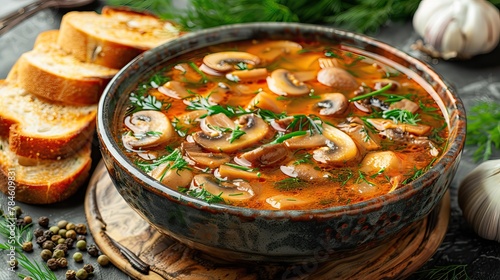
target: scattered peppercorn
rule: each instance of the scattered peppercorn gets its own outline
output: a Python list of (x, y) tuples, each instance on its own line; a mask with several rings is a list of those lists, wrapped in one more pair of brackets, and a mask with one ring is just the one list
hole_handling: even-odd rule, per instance
[(110, 261), (108, 256), (106, 255), (100, 255), (97, 260), (98, 264), (101, 266), (106, 266), (108, 265)]
[(83, 261), (83, 257), (82, 253), (78, 252), (75, 252), (73, 255), (73, 260), (76, 262), (81, 262)]
[(45, 261), (48, 261), (52, 256), (52, 251), (47, 249), (43, 249), (40, 254), (41, 258)]
[(57, 262), (55, 258), (49, 258), (51, 259), (47, 260), (47, 264), (48, 268), (52, 270), (56, 270), (58, 267)]
[(53, 259), (54, 257), (55, 259), (64, 257), (65, 255), (64, 251), (59, 249), (55, 249), (52, 255)]
[(93, 244), (89, 246), (88, 245), (87, 250), (88, 254), (94, 257), (97, 257), (99, 255), (99, 251), (96, 245)]
[(27, 225), (31, 224), (32, 222), (32, 217), (30, 216), (26, 216), (22, 219), (24, 220), (24, 224)]
[(77, 238), (77, 240), (82, 240), (86, 241), (86, 237), (83, 235), (78, 235)]
[(57, 241), (62, 237), (59, 235), (55, 234), (51, 236), (51, 241), (55, 242), (55, 243), (59, 242)]
[(71, 230), (67, 230), (66, 233), (66, 238), (72, 238), (74, 241), (77, 237), (76, 230), (75, 232), (72, 228)]
[(63, 257), (56, 260), (56, 261), (59, 268), (66, 268), (68, 265), (67, 259)]
[(27, 276), (22, 279), (24, 280), (33, 280), (33, 278), (29, 276)]
[(17, 227), (21, 227), (25, 226), (24, 219), (20, 218), (16, 219), (16, 225)]
[(64, 238), (66, 237), (67, 230), (65, 229), (60, 229), (57, 234)]
[(74, 239), (70, 238), (66, 238), (64, 244), (68, 247), (66, 248), (70, 249), (74, 248)]
[(39, 236), (41, 237), (37, 237), (36, 242), (38, 245), (42, 246), (42, 245), (46, 240), (47, 242), (47, 237), (43, 236)]
[(17, 205), (12, 208), (12, 209), (14, 213), (16, 218), (19, 218), (22, 214), (23, 212), (20, 206)]
[(22, 244), (22, 250), (26, 252), (32, 252), (33, 250), (33, 245), (31, 241), (27, 241)]
[(41, 236), (43, 236), (43, 229), (40, 228), (36, 228), (33, 232), (34, 236), (37, 238)]
[(66, 254), (67, 254), (68, 248), (66, 244), (59, 244), (55, 246), (54, 249), (57, 250), (61, 250)]
[(68, 270), (65, 275), (66, 279), (69, 280), (76, 280), (76, 272), (73, 270)]
[(38, 224), (42, 227), (47, 228), (49, 224), (49, 218), (45, 216), (41, 216), (43, 217), (39, 217), (38, 222)]
[(86, 245), (87, 245), (85, 240), (81, 240), (77, 241), (76, 245), (77, 249), (81, 250), (82, 251), (86, 250)]
[(66, 225), (66, 229), (69, 231), (70, 230), (74, 230), (76, 226), (75, 225), (75, 224), (70, 222)]
[(64, 238), (59, 238), (57, 241), (58, 244), (65, 244), (66, 239)]
[(48, 229), (55, 235), (56, 235), (60, 229), (60, 228), (56, 226), (52, 226)]
[(85, 224), (80, 223), (75, 225), (75, 230), (78, 234), (85, 235), (87, 233), (87, 229), (85, 225)]
[(45, 230), (43, 234), (43, 236), (44, 236), (49, 239), (50, 238), (54, 235), (52, 231), (48, 230)]
[(58, 222), (57, 225), (60, 229), (65, 229), (68, 223), (66, 220), (62, 220)]
[(15, 257), (14, 259), (12, 259), (8, 261), (8, 265), (13, 268), (17, 268), (18, 266), (18, 261)]
[(76, 273), (76, 277), (79, 279), (83, 279), (81, 280), (87, 279), (88, 275), (87, 271), (82, 268), (83, 269), (79, 269)]
[(90, 264), (85, 264), (83, 268), (88, 274), (89, 274), (93, 273), (94, 269), (94, 267)]
[(54, 242), (53, 242), (50, 240), (45, 240), (47, 241), (43, 242), (42, 247), (43, 249), (47, 249), (51, 251), (53, 250), (55, 246)]

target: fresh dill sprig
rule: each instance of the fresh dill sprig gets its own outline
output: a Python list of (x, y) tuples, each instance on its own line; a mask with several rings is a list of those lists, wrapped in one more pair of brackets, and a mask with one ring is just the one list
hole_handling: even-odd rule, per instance
[(417, 272), (416, 274), (421, 275), (423, 279), (444, 280), (467, 280), (471, 279), (467, 273), (467, 264), (462, 265), (457, 265), (437, 266), (431, 269), (422, 270)]
[(411, 112), (407, 110), (403, 109), (391, 109), (393, 110), (389, 110), (383, 111), (382, 117), (385, 119), (390, 119), (394, 121), (396, 123), (405, 123), (415, 125), (421, 120), (418, 118), (418, 114), (414, 114)]
[(161, 157), (151, 162), (145, 161), (137, 161), (135, 164), (145, 172), (149, 172), (161, 165), (166, 163), (167, 165), (166, 170), (174, 169), (179, 170), (185, 169), (189, 169), (189, 165), (187, 161), (183, 157), (180, 149), (175, 149), (169, 154)]
[(181, 189), (178, 191), (184, 192), (188, 195), (195, 198), (199, 199), (211, 204), (212, 203), (225, 203), (225, 200), (221, 197), (222, 193), (222, 192), (217, 195), (211, 193), (204, 188), (199, 188), (189, 189), (183, 188), (185, 189)]
[(199, 117), (202, 118), (221, 113), (229, 117), (230, 118), (244, 115), (253, 113), (250, 111), (246, 110), (240, 106), (236, 107), (228, 105), (224, 105), (214, 104), (210, 103), (209, 97), (197, 96), (194, 98), (189, 100), (186, 109), (194, 111), (199, 110), (206, 110), (207, 113)]
[[(24, 272), (19, 272), (17, 276), (21, 279), (24, 279), (29, 276), (34, 280), (58, 280), (54, 272), (48, 268), (46, 264), (42, 263), (34, 262), (30, 261), (27, 256), (23, 253), (21, 249), (17, 248), (15, 249), (16, 255), (19, 265), (29, 274), (25, 274)], [(0, 250), (10, 250), (10, 246), (4, 243), (0, 243)]]
[(467, 117), (467, 135), (465, 144), (469, 146), (475, 146), (476, 148), (473, 154), (474, 161), (485, 161), (489, 159), (493, 153), (493, 149), (500, 149), (500, 105), (496, 102), (490, 102), (482, 101), (472, 106)]
[(376, 185), (375, 184), (369, 181), (368, 180), (365, 175), (364, 175), (362, 171), (358, 170), (358, 177), (356, 181), (356, 184), (358, 184), (362, 181), (363, 181), (369, 185), (372, 186)]
[(426, 166), (420, 169), (418, 169), (415, 167), (414, 167), (412, 176), (406, 179), (402, 182), (403, 186), (405, 184), (407, 184), (415, 180), (426, 172), (432, 168), (432, 166), (437, 159), (438, 158), (433, 158), (430, 163)]
[(32, 224), (21, 226), (16, 225), (16, 218), (12, 219), (7, 216), (3, 215), (0, 218), (0, 234), (3, 238), (8, 239), (12, 238), (12, 234), (11, 230), (15, 231), (13, 235), (15, 237), (13, 245), (18, 249), (22, 248), (22, 244), (28, 241), (32, 241), (33, 237), (33, 233), (31, 230)]
[(293, 177), (289, 177), (291, 178), (286, 178), (282, 180), (274, 182), (274, 188), (278, 189), (279, 190), (286, 191), (295, 190), (303, 187), (306, 186), (307, 182), (306, 181), (299, 178)]
[(130, 114), (143, 110), (146, 110), (165, 111), (169, 109), (171, 105), (170, 103), (165, 103), (159, 100), (154, 96), (150, 95), (138, 95), (134, 93), (131, 93), (129, 99), (132, 106), (127, 110), (127, 113)]

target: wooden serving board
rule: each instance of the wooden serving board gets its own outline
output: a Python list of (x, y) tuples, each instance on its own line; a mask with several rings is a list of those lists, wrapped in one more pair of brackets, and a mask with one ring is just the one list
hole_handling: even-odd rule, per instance
[(266, 264), (260, 263), (246, 264), (222, 262), (213, 259), (201, 252), (192, 249), (166, 236), (160, 234), (138, 215), (122, 198), (115, 188), (102, 161), (98, 165), (89, 183), (85, 203), (86, 216), (90, 231), (101, 251), (108, 256), (113, 264), (134, 279), (239, 279), (398, 279), (405, 278), (422, 266), (435, 252), (443, 240), (447, 229), (450, 213), (450, 199), (448, 191), (438, 208), (424, 220), (414, 224), (412, 228), (383, 245), (350, 257), (319, 264), (315, 263), (301, 263), (292, 265)]

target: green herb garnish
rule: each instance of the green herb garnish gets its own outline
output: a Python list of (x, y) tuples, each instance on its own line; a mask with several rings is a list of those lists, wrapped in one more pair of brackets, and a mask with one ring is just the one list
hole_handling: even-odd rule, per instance
[(359, 169), (358, 171), (358, 179), (356, 180), (356, 184), (359, 184), (360, 181), (363, 181), (369, 185), (374, 186), (375, 184), (371, 182), (369, 182), (364, 174)]
[(403, 184), (407, 184), (415, 180), (429, 170), (437, 159), (435, 158), (433, 158), (429, 164), (423, 168), (419, 169), (418, 170), (415, 166), (413, 172), (414, 172), (412, 176), (406, 179), (401, 183)]
[(222, 193), (222, 192), (217, 195), (215, 195), (211, 193), (204, 188), (196, 188), (192, 189), (186, 190), (186, 194), (190, 196), (204, 201), (208, 203), (225, 203), (224, 199), (221, 197)]
[(303, 187), (307, 184), (307, 182), (301, 179), (297, 178), (287, 178), (282, 180), (274, 182), (274, 187), (279, 190), (286, 191), (294, 190), (299, 189)]
[(489, 101), (483, 101), (472, 106), (467, 117), (467, 135), (465, 144), (469, 146), (475, 146), (477, 147), (473, 154), (474, 161), (485, 161), (489, 159), (493, 152), (493, 148), (500, 149), (500, 103)]
[(411, 112), (407, 110), (401, 109), (394, 109), (390, 110), (387, 110), (382, 113), (382, 117), (385, 119), (389, 119), (395, 122), (396, 123), (405, 123), (415, 125), (421, 120), (418, 118), (418, 114), (414, 114)]
[(371, 97), (383, 93), (388, 90), (392, 87), (392, 84), (390, 82), (389, 84), (375, 91), (362, 95), (357, 96), (353, 98), (349, 99), (349, 102), (357, 101)]
[(444, 279), (455, 280), (467, 280), (472, 279), (468, 275), (466, 270), (467, 266), (466, 264), (462, 265), (455, 265), (441, 266), (437, 266), (431, 269), (426, 269), (416, 272), (416, 274), (421, 275), (423, 279), (437, 279), (435, 280), (441, 279), (446, 280)]
[(142, 110), (151, 110), (160, 111), (164, 110), (164, 111), (169, 109), (171, 105), (170, 103), (165, 103), (159, 100), (154, 96), (150, 95), (136, 95), (135, 93), (131, 93), (129, 99), (132, 105), (127, 111), (127, 114), (131, 114)]
[(145, 172), (149, 172), (161, 165), (166, 163), (167, 165), (166, 170), (174, 169), (179, 170), (185, 169), (189, 169), (188, 163), (183, 157), (180, 149), (175, 149), (169, 154), (161, 157), (151, 162), (141, 161), (137, 161), (135, 164)]

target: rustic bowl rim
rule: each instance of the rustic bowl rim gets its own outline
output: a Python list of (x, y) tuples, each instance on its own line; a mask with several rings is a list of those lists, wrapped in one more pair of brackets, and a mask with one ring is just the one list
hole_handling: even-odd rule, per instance
[[(415, 57), (384, 42), (369, 36), (327, 26), (301, 23), (257, 22), (225, 25), (201, 30), (188, 33), (139, 55), (119, 71), (112, 79), (106, 87), (98, 104), (97, 125), (97, 134), (101, 141), (101, 149), (106, 149), (112, 156), (115, 162), (145, 184), (142, 186), (151, 191), (159, 194), (175, 203), (206, 211), (220, 212), (245, 216), (256, 216), (272, 218), (286, 217), (286, 218), (310, 216), (329, 218), (336, 216), (368, 211), (380, 207), (379, 202), (383, 204), (403, 199), (419, 191), (419, 189), (425, 187), (424, 181), (436, 181), (446, 167), (452, 165), (455, 160), (442, 160), (446, 158), (459, 159), (465, 142), (466, 121), (464, 104), (451, 85), (427, 63)], [(108, 107), (110, 102), (109, 96), (118, 89), (118, 83), (123, 81), (124, 77), (129, 72), (141, 61), (155, 58), (157, 53), (168, 48), (200, 37), (238, 29), (262, 29), (267, 27), (278, 28), (290, 28), (304, 31), (331, 32), (339, 36), (349, 38), (384, 50), (408, 62), (432, 77), (435, 82), (440, 83), (447, 96), (453, 97), (453, 104), (458, 109), (454, 118), (458, 118), (457, 131), (454, 141), (449, 143), (447, 152), (441, 156), (435, 165), (422, 176), (390, 193), (357, 203), (320, 209), (292, 210), (262, 210), (235, 206), (231, 205), (205, 202), (169, 188), (143, 172), (131, 162), (121, 150), (114, 138), (111, 131), (112, 126), (111, 121), (115, 116), (110, 116)], [(190, 51), (201, 48), (197, 46), (188, 50)], [(451, 115), (448, 123), (451, 123)]]

